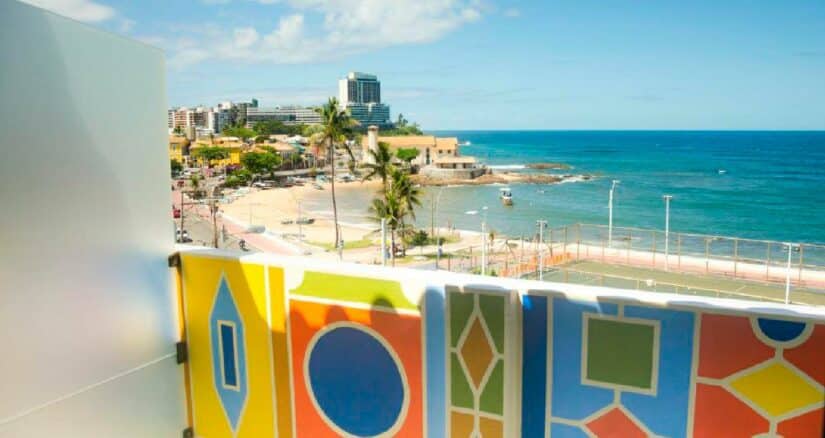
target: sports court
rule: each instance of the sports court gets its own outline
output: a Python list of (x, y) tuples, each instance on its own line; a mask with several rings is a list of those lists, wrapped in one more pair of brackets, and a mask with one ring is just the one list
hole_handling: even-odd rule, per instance
[[(544, 269), (543, 280), (547, 281), (650, 291), (730, 298), (747, 299), (762, 301), (784, 302), (785, 284), (780, 284), (752, 281), (736, 278), (729, 278), (722, 276), (675, 272), (665, 270), (613, 264), (590, 260), (578, 260)], [(790, 301), (796, 304), (825, 306), (825, 290), (799, 288), (791, 286)]]

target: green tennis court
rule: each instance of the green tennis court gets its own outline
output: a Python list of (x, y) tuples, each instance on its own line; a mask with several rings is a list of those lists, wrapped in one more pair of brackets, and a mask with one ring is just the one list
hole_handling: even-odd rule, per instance
[[(661, 270), (603, 263), (594, 261), (579, 261), (553, 267), (544, 272), (543, 279), (548, 281), (660, 292), (778, 302), (784, 302), (785, 290), (784, 284), (773, 284), (708, 275), (678, 273)], [(825, 291), (792, 287), (790, 297), (792, 303), (810, 305), (825, 306)]]

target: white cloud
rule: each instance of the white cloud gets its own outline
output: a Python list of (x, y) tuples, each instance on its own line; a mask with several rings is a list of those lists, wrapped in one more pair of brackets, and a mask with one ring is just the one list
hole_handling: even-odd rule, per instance
[(101, 22), (112, 18), (115, 14), (115, 10), (109, 6), (89, 0), (21, 0), (24, 2), (45, 9), (49, 10), (61, 15), (84, 22)]
[[(274, 29), (258, 29), (246, 27), (228, 29), (213, 25), (191, 30), (199, 43), (193, 46), (182, 44), (180, 38), (164, 44), (170, 53), (171, 65), (181, 67), (208, 60), (229, 60), (256, 63), (305, 63), (326, 60), (365, 51), (406, 44), (417, 44), (435, 41), (466, 24), (482, 19), (482, 8), (478, 0), (254, 0), (262, 4), (280, 3), (293, 10), (291, 15), (282, 16)], [(320, 18), (321, 26), (311, 28), (305, 24), (309, 15)], [(206, 0), (214, 3), (222, 0)]]

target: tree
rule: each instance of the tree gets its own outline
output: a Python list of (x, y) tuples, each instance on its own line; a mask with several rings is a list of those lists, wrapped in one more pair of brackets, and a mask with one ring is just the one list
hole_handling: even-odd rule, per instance
[(404, 117), (402, 113), (399, 113), (397, 119), (395, 126), (401, 128), (407, 126), (408, 122), (408, 120)]
[(396, 151), (396, 155), (400, 160), (405, 162), (409, 168), (411, 165), (411, 161), (417, 158), (420, 154), (420, 150), (416, 148), (401, 148)]
[(403, 210), (403, 214), (400, 218), (402, 235), (408, 232), (406, 225), (405, 217), (409, 216), (415, 221), (415, 207), (421, 205), (420, 197), (421, 191), (418, 187), (413, 184), (408, 174), (404, 171), (394, 167), (391, 174), (393, 190), (402, 202)]
[(241, 163), (250, 173), (258, 175), (266, 173), (272, 173), (281, 163), (281, 157), (275, 153), (268, 151), (263, 151), (261, 152), (248, 152), (241, 156)]
[(386, 191), (388, 181), (392, 167), (392, 155), (388, 144), (384, 142), (379, 142), (376, 150), (369, 149), (368, 153), (371, 158), (371, 162), (365, 164), (367, 172), (363, 179), (366, 180), (377, 176), (381, 179), (383, 190)]
[(234, 126), (227, 128), (223, 129), (222, 134), (225, 136), (233, 137), (237, 137), (245, 141), (256, 136), (256, 132), (243, 126)]
[(212, 167), (214, 161), (226, 159), (230, 157), (230, 150), (227, 148), (219, 146), (202, 146), (197, 148), (196, 148), (192, 155), (203, 162), (206, 162), (207, 166)]
[(183, 133), (183, 127), (180, 125), (174, 126), (173, 133), (180, 135), (184, 134)]
[(395, 261), (396, 233), (401, 225), (401, 218), (405, 214), (403, 202), (391, 186), (381, 194), (382, 196), (374, 198), (370, 206), (370, 210), (373, 214), (373, 218), (378, 221), (385, 220), (386, 226), (390, 229), (392, 262), (394, 267)]
[(175, 159), (170, 159), (170, 165), (172, 178), (178, 174), (183, 170), (183, 166), (181, 162)]
[(352, 133), (352, 121), (348, 113), (340, 108), (337, 98), (331, 97), (326, 104), (316, 110), (320, 115), (322, 120), (321, 124), (322, 128), (319, 133), (315, 134), (314, 141), (321, 145), (325, 145), (327, 151), (326, 155), (331, 167), (331, 193), (333, 210), (335, 234), (335, 244), (338, 248), (341, 242), (338, 222), (337, 203), (335, 189), (335, 170), (336, 166), (335, 153), (337, 148), (345, 148), (351, 157), (353, 152), (346, 146), (345, 140), (347, 135)]

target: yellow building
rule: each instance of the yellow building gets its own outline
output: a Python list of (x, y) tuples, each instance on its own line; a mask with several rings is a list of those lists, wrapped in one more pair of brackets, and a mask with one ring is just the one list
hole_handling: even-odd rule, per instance
[(169, 140), (168, 151), (170, 160), (176, 160), (181, 163), (186, 162), (185, 158), (188, 158), (188, 151), (189, 141), (186, 137), (180, 136), (170, 135)]
[(368, 130), (368, 135), (362, 139), (362, 153), (363, 159), (368, 160), (368, 150), (377, 148), (377, 143), (385, 143), (389, 145), (390, 150), (394, 155), (400, 149), (415, 149), (419, 150), (419, 155), (416, 159), (412, 161), (413, 165), (423, 166), (431, 164), (440, 158), (451, 157), (455, 157), (459, 155), (458, 139), (454, 137), (441, 138), (429, 135), (417, 136), (378, 136), (378, 127), (371, 126)]
[[(207, 138), (199, 140), (190, 147), (190, 151), (191, 163), (203, 166), (211, 164), (212, 166), (221, 167), (232, 165), (240, 165), (240, 160), (241, 156), (248, 148), (248, 146), (235, 137), (217, 137), (215, 138)], [(226, 159), (213, 160), (209, 164), (198, 158), (197, 150), (208, 147), (219, 147), (228, 149), (229, 155)]]

